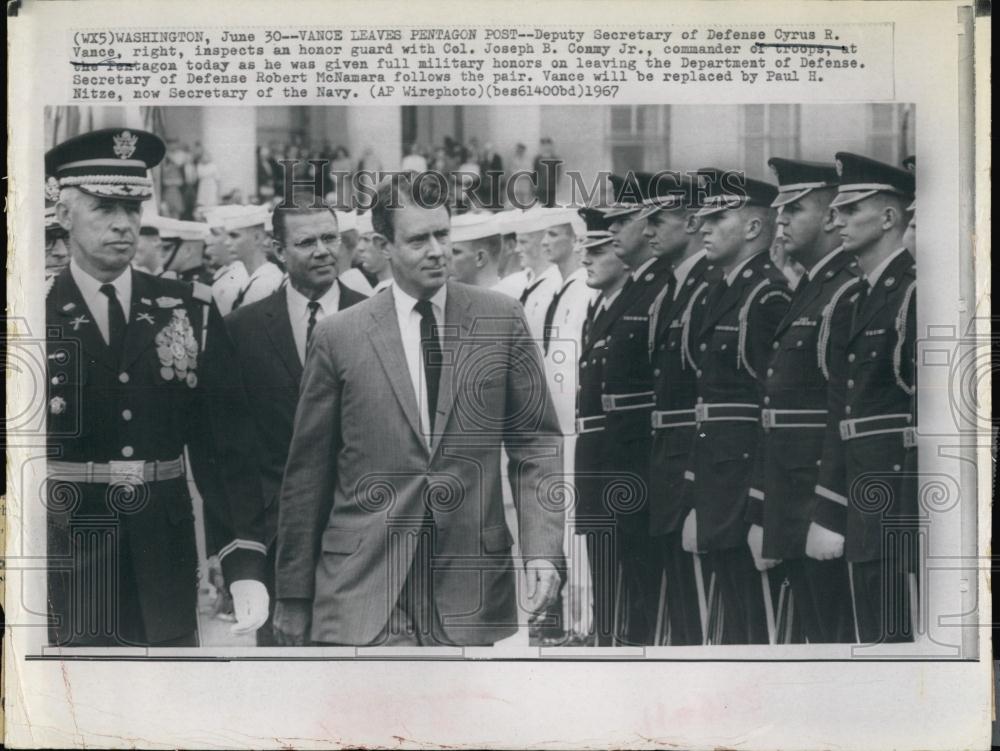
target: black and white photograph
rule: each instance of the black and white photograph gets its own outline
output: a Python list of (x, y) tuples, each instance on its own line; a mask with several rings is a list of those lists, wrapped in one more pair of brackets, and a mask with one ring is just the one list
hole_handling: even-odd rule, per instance
[(8, 296), (4, 342), (6, 487), (2, 508), (3, 744), (12, 748), (457, 748), (924, 749), (983, 748), (993, 724), (990, 526), (994, 463), (990, 388), (994, 364), (990, 281), (988, 13), (968, 0), (682, 0), (562, 0), (449, 5), (432, 0), (246, 1), (24, 0), (9, 7)]
[(826, 105), (612, 106), (581, 111), (573, 107), (255, 108), (218, 116), (208, 108), (52, 108), (47, 112), (46, 193), (49, 555), (49, 644), (62, 647), (327, 646), (661, 646), (908, 643), (920, 625), (919, 475), (916, 462), (916, 200), (915, 109), (907, 105), (869, 104), (832, 109)]

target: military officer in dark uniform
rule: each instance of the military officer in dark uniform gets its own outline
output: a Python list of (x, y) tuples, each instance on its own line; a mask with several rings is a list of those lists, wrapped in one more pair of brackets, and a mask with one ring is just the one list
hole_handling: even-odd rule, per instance
[(579, 360), (576, 419), (577, 438), (574, 457), (576, 500), (574, 532), (585, 537), (593, 594), (593, 626), (595, 646), (614, 646), (617, 636), (615, 613), (621, 587), (618, 565), (618, 542), (615, 528), (612, 498), (641, 494), (643, 490), (636, 480), (619, 479), (605, 472), (607, 419), (602, 404), (604, 369), (607, 360), (606, 325), (609, 321), (608, 310), (620, 295), (628, 274), (628, 269), (613, 251), (611, 234), (602, 210), (586, 208), (580, 211), (587, 227), (579, 246), (587, 285), (600, 293), (589, 305), (583, 327)]
[(768, 251), (774, 235), (772, 202), (778, 193), (772, 184), (745, 178), (739, 173), (723, 173), (698, 214), (703, 217), (702, 231), (709, 260), (721, 266), (724, 277), (699, 303), (705, 306), (702, 325), (692, 342), (700, 353), (697, 403), (695, 408), (696, 432), (690, 461), (689, 504), (692, 509), (685, 520), (681, 535), (685, 551), (706, 551), (721, 605), (723, 632), (717, 638), (723, 643), (767, 643), (773, 631), (773, 604), (768, 577), (758, 573), (746, 544), (747, 526), (744, 519), (754, 460), (760, 436), (761, 385), (775, 330), (787, 310), (790, 297), (785, 276), (771, 263)]
[(912, 399), (915, 381), (913, 371), (916, 327), (915, 262), (902, 242), (915, 189), (913, 173), (861, 156), (843, 152), (836, 154), (840, 183), (833, 205), (838, 211), (838, 226), (845, 251), (856, 255), (866, 283), (853, 298), (852, 321), (842, 345), (846, 352), (842, 407), (830, 414), (806, 551), (809, 556), (824, 561), (842, 556), (847, 560), (856, 621), (857, 637), (862, 643), (912, 640), (911, 607), (916, 607), (912, 566), (916, 551), (914, 523), (917, 511), (915, 494), (902, 492), (903, 468), (908, 441), (913, 437)]
[[(764, 407), (761, 414), (764, 436), (757, 456), (755, 476), (748, 503), (748, 543), (759, 570), (767, 570), (781, 560), (794, 597), (794, 607), (778, 608), (795, 614), (798, 624), (788, 622), (788, 632), (778, 637), (788, 642), (793, 625), (797, 626), (797, 642), (804, 636), (810, 643), (849, 642), (853, 640), (851, 603), (846, 566), (842, 560), (816, 561), (805, 556), (805, 542), (814, 503), (814, 492), (828, 412), (829, 361), (841, 361), (845, 353), (827, 351), (832, 326), (850, 327), (850, 297), (861, 283), (856, 258), (842, 250), (832, 202), (838, 181), (835, 165), (776, 158), (768, 162), (778, 177), (779, 193), (772, 205), (778, 209), (777, 225), (785, 254), (807, 270), (793, 293), (791, 305), (774, 334), (773, 350), (764, 375)], [(780, 601), (789, 605), (787, 594)]]
[(46, 298), (48, 378), (47, 530), (48, 534), (50, 641), (62, 646), (197, 646), (197, 559), (192, 501), (187, 486), (185, 448), (203, 499), (208, 553), (218, 555), (235, 602), (236, 631), (253, 632), (267, 617), (268, 597), (261, 579), (265, 550), (262, 540), (263, 503), (239, 389), (232, 383), (232, 349), (207, 287), (157, 278), (130, 268), (139, 232), (141, 202), (153, 196), (147, 170), (163, 159), (164, 144), (156, 135), (138, 130), (108, 129), (87, 133), (61, 143), (46, 154), (46, 170), (60, 181), (57, 218), (68, 235), (71, 264), (57, 276)]
[(673, 277), (669, 261), (655, 256), (643, 231), (647, 222), (641, 215), (658, 175), (631, 173), (625, 178), (612, 177), (615, 193), (615, 204), (604, 212), (613, 238), (614, 251), (630, 270), (622, 292), (608, 311), (601, 333), (607, 344), (606, 361), (603, 368), (602, 403), (607, 422), (605, 435), (606, 465), (610, 473), (638, 479), (644, 493), (616, 509), (616, 525), (624, 590), (621, 612), (623, 640), (629, 644), (645, 645), (654, 643), (660, 577), (649, 532), (648, 488), (649, 484), (649, 455), (651, 444), (650, 416), (654, 405), (654, 377), (648, 354), (649, 311), (664, 286), (672, 285)]
[(703, 576), (699, 562), (681, 546), (681, 527), (689, 509), (683, 502), (684, 476), (694, 436), (696, 388), (695, 363), (688, 341), (692, 329), (698, 330), (704, 308), (694, 303), (718, 277), (715, 266), (707, 258), (700, 233), (699, 200), (695, 184), (684, 176), (674, 185), (661, 180), (643, 213), (647, 223), (645, 233), (656, 256), (670, 263), (675, 282), (662, 288), (651, 308), (647, 343), (655, 381), (655, 407), (651, 417), (652, 441), (650, 468), (650, 528), (661, 574), (660, 594), (657, 617), (658, 644), (695, 645), (703, 642), (702, 617), (707, 616)]

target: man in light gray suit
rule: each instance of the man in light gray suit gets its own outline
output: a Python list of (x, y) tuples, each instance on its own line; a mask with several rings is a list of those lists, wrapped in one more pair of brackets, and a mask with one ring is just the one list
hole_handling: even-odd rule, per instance
[(501, 492), (501, 444), (507, 451), (527, 583), (527, 609), (538, 613), (552, 601), (561, 586), (563, 523), (562, 436), (546, 386), (541, 357), (517, 302), (497, 293), (447, 281), (450, 220), (434, 179), (392, 177), (379, 186), (373, 216), (375, 230), (384, 236), (395, 283), (386, 291), (319, 323), (311, 339), (280, 502), (276, 581), (278, 602), (274, 622), (278, 643), (390, 646), (490, 645), (518, 631), (512, 536), (505, 521)]

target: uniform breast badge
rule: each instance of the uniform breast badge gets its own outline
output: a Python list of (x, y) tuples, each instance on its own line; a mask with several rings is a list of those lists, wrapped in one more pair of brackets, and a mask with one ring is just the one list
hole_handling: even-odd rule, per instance
[(66, 403), (65, 399), (59, 396), (55, 396), (50, 399), (49, 406), (51, 414), (56, 415), (62, 414), (66, 408)]
[(193, 328), (185, 310), (174, 308), (172, 317), (167, 326), (158, 333), (155, 338), (157, 354), (161, 364), (160, 375), (166, 381), (174, 380), (183, 381), (191, 388), (195, 387), (198, 381), (196, 373), (198, 347), (194, 335)]

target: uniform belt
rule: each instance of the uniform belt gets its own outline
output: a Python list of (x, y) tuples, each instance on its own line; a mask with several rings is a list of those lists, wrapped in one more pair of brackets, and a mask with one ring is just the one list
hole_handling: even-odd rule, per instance
[(610, 412), (649, 408), (655, 405), (655, 395), (653, 391), (643, 392), (624, 394), (606, 394), (602, 395), (602, 407), (605, 412)]
[(904, 440), (906, 439), (905, 434), (908, 430), (912, 430), (912, 419), (909, 413), (898, 413), (842, 420), (839, 424), (841, 439), (845, 441), (865, 436), (880, 434), (897, 433), (904, 433)]
[(826, 427), (827, 410), (761, 409), (761, 423), (765, 430), (781, 428), (822, 428)]
[(603, 415), (594, 416), (579, 418), (576, 419), (576, 432), (579, 434), (597, 432), (605, 430), (606, 417)]
[(112, 461), (108, 463), (53, 461), (48, 461), (48, 474), (51, 479), (69, 482), (103, 484), (115, 484), (119, 483), (136, 484), (176, 479), (185, 475), (185, 470), (183, 456), (176, 459), (163, 461)]
[(694, 409), (686, 409), (682, 410), (656, 411), (651, 412), (651, 423), (653, 429), (662, 429), (685, 426), (692, 426), (696, 425)]
[(714, 404), (700, 403), (695, 406), (695, 418), (698, 423), (710, 421), (739, 421), (758, 422), (760, 418), (760, 408), (758, 404), (752, 403), (726, 403)]

